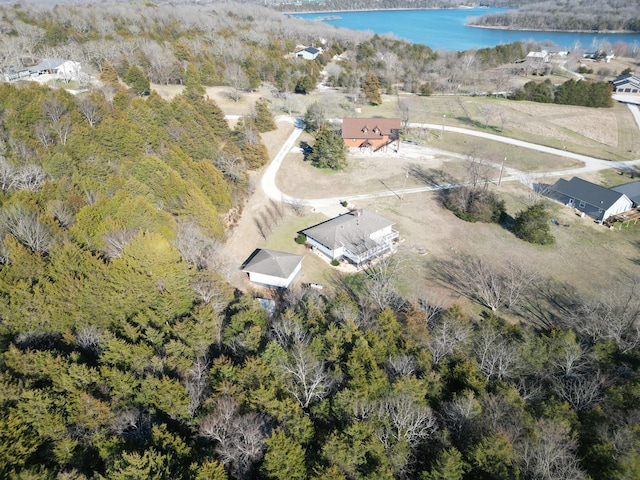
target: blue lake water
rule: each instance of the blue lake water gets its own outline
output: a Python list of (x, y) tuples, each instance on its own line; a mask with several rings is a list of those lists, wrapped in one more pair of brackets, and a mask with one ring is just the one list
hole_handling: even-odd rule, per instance
[(311, 20), (315, 20), (319, 18), (335, 16), (340, 18), (322, 21), (328, 24), (349, 29), (369, 31), (379, 34), (392, 34), (397, 37), (415, 43), (425, 44), (435, 50), (454, 50), (458, 51), (488, 47), (519, 41), (549, 42), (560, 48), (572, 50), (578, 41), (583, 48), (588, 50), (596, 44), (606, 41), (612, 44), (618, 41), (640, 45), (640, 34), (611, 34), (523, 31), (519, 31), (466, 27), (465, 22), (467, 18), (506, 10), (495, 8), (469, 8), (471, 9), (366, 11), (360, 12), (327, 12), (308, 14), (295, 14), (295, 16)]

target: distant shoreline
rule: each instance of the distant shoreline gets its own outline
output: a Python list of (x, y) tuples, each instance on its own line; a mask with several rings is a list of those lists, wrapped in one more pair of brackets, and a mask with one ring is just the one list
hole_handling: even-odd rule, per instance
[[(288, 12), (279, 12), (283, 15), (309, 15), (313, 14), (329, 16), (335, 14), (357, 12), (398, 11), (420, 11), (443, 10), (465, 10), (490, 8), (488, 7), (459, 7), (455, 8), (398, 8), (376, 9), (375, 8), (342, 10), (320, 11)], [(604, 30), (600, 31), (588, 30), (567, 30), (545, 29), (497, 26), (465, 24), (466, 27), (511, 31), (521, 31), (563, 33), (605, 34), (623, 34), (640, 35), (640, 32), (625, 30)], [(322, 18), (317, 21), (323, 21)], [(505, 8), (509, 10), (514, 9)]]
[(362, 12), (385, 11), (412, 11), (410, 10), (419, 11), (442, 10), (465, 10), (477, 8), (489, 8), (487, 7), (468, 7), (446, 8), (405, 8), (395, 8), (377, 9), (373, 8), (361, 9), (336, 10), (324, 11), (308, 11), (286, 12), (279, 12), (284, 15), (329, 14), (336, 14), (354, 12)]
[(515, 31), (524, 32), (528, 31), (533, 32), (541, 32), (564, 33), (572, 33), (597, 34), (601, 35), (610, 34), (623, 34), (640, 35), (640, 32), (624, 30), (604, 30), (600, 31), (588, 30), (566, 30), (546, 29), (524, 28), (513, 27), (497, 26), (481, 25), (465, 24), (465, 26), (473, 28), (491, 29), (496, 30)]

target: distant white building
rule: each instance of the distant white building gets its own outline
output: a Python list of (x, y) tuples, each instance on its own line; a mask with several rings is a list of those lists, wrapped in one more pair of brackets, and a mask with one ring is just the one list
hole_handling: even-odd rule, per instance
[(304, 49), (299, 51), (295, 54), (296, 57), (300, 57), (306, 60), (315, 60), (320, 53), (322, 53), (321, 49), (320, 49), (313, 47), (308, 47)]
[(43, 75), (51, 75), (55, 78), (63, 80), (67, 83), (76, 80), (80, 80), (83, 75), (80, 63), (71, 60), (48, 58), (35, 65), (28, 67), (10, 67), (5, 71), (4, 76), (5, 81), (9, 82), (19, 80), (32, 80)]
[(546, 50), (542, 50), (538, 52), (532, 51), (528, 53), (526, 58), (529, 60), (539, 60), (544, 62), (548, 62), (549, 60), (549, 54)]

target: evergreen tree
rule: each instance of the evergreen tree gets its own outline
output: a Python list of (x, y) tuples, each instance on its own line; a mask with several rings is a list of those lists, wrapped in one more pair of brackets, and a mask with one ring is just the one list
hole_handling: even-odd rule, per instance
[(206, 92), (205, 88), (201, 84), (200, 74), (196, 66), (190, 63), (187, 67), (184, 80), (185, 86), (184, 95), (191, 99), (196, 99), (202, 97)]
[(516, 236), (528, 242), (544, 245), (552, 244), (556, 241), (550, 231), (550, 214), (542, 203), (537, 203), (520, 212), (515, 216), (514, 232)]
[(323, 125), (318, 132), (316, 141), (313, 147), (313, 151), (308, 155), (308, 159), (316, 166), (322, 168), (328, 168), (336, 170), (344, 168), (347, 164), (347, 151), (343, 140), (337, 131), (331, 129)]
[(277, 129), (277, 127), (272, 114), (269, 109), (268, 102), (263, 98), (261, 98), (256, 101), (254, 108), (255, 109), (254, 122), (257, 129), (260, 133), (271, 131)]
[(102, 70), (100, 75), (100, 79), (105, 83), (112, 86), (116, 86), (119, 84), (118, 75), (116, 71), (110, 63), (105, 60), (102, 65)]
[(315, 88), (316, 84), (316, 80), (312, 76), (308, 75), (303, 75), (305, 76), (300, 77), (297, 82), (294, 89), (295, 93), (303, 94), (307, 94), (311, 92)]
[(135, 94), (139, 96), (147, 96), (150, 92), (150, 83), (149, 81), (140, 68), (136, 65), (131, 65), (126, 72), (124, 76), (124, 80), (127, 85), (131, 87)]
[(380, 92), (380, 82), (377, 76), (370, 71), (362, 83), (362, 90), (368, 102), (373, 105), (378, 105), (382, 103), (382, 100)]
[(266, 441), (267, 449), (262, 466), (262, 471), (267, 479), (284, 480), (303, 480), (307, 478), (307, 472), (305, 466), (305, 451), (303, 447), (283, 433), (280, 429), (276, 429), (271, 436)]

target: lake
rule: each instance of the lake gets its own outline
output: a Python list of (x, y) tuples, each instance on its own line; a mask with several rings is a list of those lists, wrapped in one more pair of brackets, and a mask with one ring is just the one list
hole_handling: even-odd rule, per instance
[(296, 14), (292, 16), (313, 20), (328, 17), (338, 18), (321, 20), (328, 24), (348, 29), (369, 31), (379, 34), (392, 34), (397, 37), (415, 43), (425, 44), (435, 50), (454, 50), (458, 51), (488, 47), (519, 41), (549, 42), (562, 49), (572, 50), (578, 41), (587, 51), (596, 45), (606, 41), (612, 44), (618, 41), (640, 45), (640, 34), (611, 34), (523, 31), (504, 30), (468, 27), (464, 25), (467, 18), (507, 10), (496, 8), (471, 8), (467, 9), (423, 10), (387, 10), (348, 12), (326, 12), (307, 14)]

